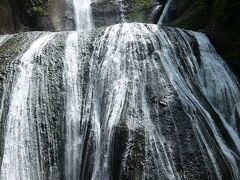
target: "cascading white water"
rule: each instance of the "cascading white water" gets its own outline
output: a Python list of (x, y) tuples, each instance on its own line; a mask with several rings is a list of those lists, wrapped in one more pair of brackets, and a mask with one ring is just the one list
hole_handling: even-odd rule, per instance
[(0, 36), (0, 46), (5, 42), (13, 36), (11, 35), (3, 35), (5, 36)]
[[(82, 118), (80, 113), (81, 101), (79, 96), (78, 85), (78, 69), (80, 61), (78, 55), (78, 33), (75, 32), (70, 34), (67, 40), (66, 45), (64, 67), (64, 80), (66, 91), (66, 105), (65, 110), (66, 108), (66, 135), (65, 156), (64, 160), (65, 164), (65, 178), (68, 180), (77, 180), (80, 178), (81, 158), (81, 152), (83, 148), (82, 142), (83, 140), (80, 133), (80, 121)], [(92, 29), (91, 4), (91, 0), (73, 0), (74, 14), (75, 30), (80, 32), (87, 31)]]
[(91, 29), (92, 29), (93, 24), (92, 26), (91, 7), (91, 0), (73, 0), (74, 14), (75, 30), (78, 31), (87, 31)]
[[(199, 73), (199, 81), (201, 85), (203, 93), (208, 97), (210, 102), (222, 116), (226, 119), (228, 124), (234, 128), (238, 127), (237, 126), (237, 120), (234, 116), (235, 112), (235, 108), (239, 106), (240, 99), (239, 84), (236, 78), (232, 75), (230, 70), (222, 58), (218, 54), (205, 35), (201, 33), (193, 33), (197, 40), (201, 51), (201, 57), (206, 60), (201, 63), (202, 69)], [(218, 80), (221, 79), (221, 81)]]
[[(92, 179), (98, 179), (105, 180), (110, 179), (110, 163), (113, 139), (116, 133), (116, 129), (122, 121), (122, 114), (126, 112), (126, 125), (129, 130), (128, 139), (129, 143), (123, 156), (122, 164), (127, 172), (129, 169), (128, 160), (132, 158), (134, 154), (134, 150), (131, 146), (131, 141), (134, 141), (135, 132), (139, 130), (145, 130), (145, 145), (146, 159), (151, 159), (156, 169), (157, 178), (177, 179), (179, 178), (175, 171), (170, 165), (173, 161), (167, 155), (164, 145), (165, 140), (161, 134), (161, 130), (155, 126), (150, 117), (150, 110), (146, 101), (146, 97), (145, 86), (151, 82), (147, 82), (147, 77), (149, 72), (161, 72), (160, 67), (155, 66), (154, 62), (148, 52), (148, 40), (144, 38), (151, 35), (144, 25), (136, 26), (128, 24), (123, 24), (107, 28), (104, 35), (101, 38), (97, 45), (96, 43), (92, 61), (92, 76), (94, 80), (93, 89), (94, 102), (93, 107), (94, 117), (98, 117), (94, 123), (94, 130), (97, 143), (96, 144), (95, 160), (93, 170), (93, 174)], [(156, 82), (156, 87), (160, 87), (168, 84), (165, 80), (157, 76), (152, 82)], [(168, 91), (162, 90), (161, 96), (168, 95)], [(148, 175), (141, 172), (144, 179), (148, 179)], [(104, 100), (107, 106), (106, 109), (101, 105)], [(167, 172), (161, 172), (161, 168), (165, 168)], [(100, 59), (101, 67), (97, 64)], [(126, 106), (126, 101), (131, 102)], [(104, 52), (104, 56), (100, 55)], [(150, 76), (154, 76), (152, 73)], [(136, 174), (132, 176), (138, 176)]]
[(81, 164), (81, 154), (80, 149), (83, 145), (82, 144), (82, 140), (79, 132), (81, 116), (80, 109), (81, 106), (78, 92), (78, 68), (80, 63), (78, 53), (79, 49), (78, 48), (78, 32), (74, 32), (69, 35), (67, 39), (65, 52), (64, 71), (63, 70), (64, 76), (64, 81), (66, 92), (66, 108), (65, 106), (66, 114), (66, 135), (65, 158), (65, 178), (68, 180), (79, 180), (79, 175)]
[[(240, 146), (238, 122), (239, 122), (240, 92), (239, 83), (216, 52), (204, 34), (154, 25), (134, 24), (120, 24), (87, 33), (71, 32), (65, 32), (56, 34), (39, 32), (14, 35), (11, 40), (6, 37), (0, 37), (0, 65), (1, 129), (4, 133), (0, 137), (6, 141), (0, 143), (5, 145), (2, 150), (1, 180), (83, 180), (88, 179), (99, 180), (122, 179), (165, 179), (169, 180), (192, 179), (224, 179), (239, 180), (239, 153)], [(27, 42), (37, 34), (41, 37), (31, 43)], [(17, 57), (19, 64), (7, 62)], [(22, 49), (30, 48), (23, 54)], [(10, 94), (10, 101), (6, 98)], [(48, 42), (54, 38), (53, 43)]]
[[(171, 49), (163, 49), (158, 53), (165, 54), (164, 58), (162, 58), (163, 65), (170, 78), (170, 79), (183, 103), (186, 112), (192, 120), (193, 126), (196, 127), (196, 132), (198, 135), (203, 149), (206, 148), (206, 152), (211, 160), (212, 165), (215, 171), (217, 179), (222, 179), (221, 171), (217, 162), (217, 158), (214, 156), (215, 150), (208, 145), (212, 143), (204, 132), (207, 129), (201, 128), (201, 126), (210, 127), (213, 134), (216, 145), (220, 148), (226, 161), (234, 171), (232, 171), (234, 179), (240, 179), (239, 175), (238, 162), (235, 158), (235, 153), (239, 155), (240, 142), (237, 131), (235, 131), (236, 125), (231, 126), (230, 118), (232, 116), (226, 116), (224, 111), (222, 111), (222, 105), (229, 109), (228, 114), (234, 113), (233, 111), (235, 106), (239, 106), (239, 85), (237, 81), (229, 71), (226, 65), (219, 56), (214, 49), (207, 38), (204, 34), (190, 32), (196, 39), (199, 45), (201, 62), (199, 63), (190, 47), (189, 38), (183, 31), (180, 30), (176, 32), (173, 31), (171, 35), (180, 41), (184, 40), (188, 45), (183, 46), (184, 52), (188, 58), (186, 60), (189, 65), (189, 70), (192, 74), (194, 80), (200, 88), (203, 93), (205, 93), (207, 99), (212, 104), (219, 116), (218, 122), (214, 121), (212, 117), (207, 110), (196, 97), (194, 90), (194, 86), (189, 84), (189, 80), (191, 76), (181, 74), (183, 66), (181, 61), (176, 61), (177, 57), (172, 58), (172, 54), (177, 54), (176, 49), (172, 47)], [(234, 145), (236, 150), (233, 153), (227, 144), (227, 142), (222, 139), (218, 129), (219, 122), (223, 123), (222, 131), (226, 131)], [(166, 46), (173, 46), (167, 38), (166, 41), (160, 41)], [(169, 35), (162, 33), (158, 33), (159, 38), (164, 39)], [(201, 116), (195, 115), (195, 111), (201, 114)], [(219, 102), (220, 100), (222, 104), (220, 106)], [(218, 99), (218, 103), (216, 103), (216, 99)], [(202, 124), (207, 124), (207, 126)]]
[(35, 56), (41, 56), (42, 50), (46, 44), (54, 38), (54, 34), (50, 34), (46, 35), (43, 35), (32, 43), (28, 50), (24, 54), (20, 56), (18, 68), (14, 78), (15, 80), (10, 98), (9, 111), (7, 118), (7, 123), (6, 128), (4, 150), (1, 167), (1, 174), (0, 176), (2, 180), (18, 180), (22, 179), (27, 180), (44, 180), (42, 176), (42, 171), (39, 162), (40, 162), (39, 155), (36, 150), (38, 147), (37, 137), (35, 129), (34, 124), (29, 117), (29, 109), (30, 109), (28, 100), (30, 95), (32, 78), (32, 72), (34, 65), (32, 61)]
[[(178, 123), (175, 119), (170, 106), (174, 92), (169, 86), (168, 78), (181, 100), (186, 114), (188, 114), (197, 137), (202, 151), (206, 153), (208, 161), (214, 172), (211, 176), (218, 179), (222, 179), (221, 168), (218, 163), (217, 149), (210, 145), (213, 137), (225, 161), (230, 164), (233, 177), (238, 178), (237, 162), (231, 148), (220, 136), (217, 125), (207, 110), (202, 106), (201, 101), (192, 90), (196, 82), (201, 90), (220, 116), (224, 125), (223, 129), (227, 132), (236, 149), (235, 153), (239, 154), (239, 139), (235, 130), (235, 118), (230, 122), (225, 121), (226, 117), (232, 117), (233, 113), (224, 114), (222, 107), (217, 105), (214, 100), (221, 96), (225, 105), (232, 111), (239, 103), (239, 86), (236, 80), (225, 67), (226, 65), (221, 62), (206, 37), (202, 34), (177, 30), (158, 30), (157, 26), (151, 26), (122, 24), (107, 28), (103, 36), (95, 42), (93, 54), (90, 63), (90, 78), (88, 94), (83, 110), (79, 110), (81, 99), (79, 91), (83, 88), (78, 83), (78, 67), (82, 60), (78, 56), (78, 39), (76, 33), (71, 33), (68, 38), (65, 53), (65, 84), (67, 90), (66, 101), (67, 138), (66, 151), (66, 179), (84, 179), (89, 170), (85, 167), (89, 158), (93, 160), (89, 166), (92, 170), (91, 179), (111, 179), (111, 163), (114, 140), (117, 128), (127, 118), (126, 124), (128, 131), (126, 149), (121, 160), (122, 172), (129, 172), (129, 159), (136, 158), (150, 159), (149, 166), (155, 168), (154, 173), (149, 169), (145, 169), (141, 176), (145, 179), (157, 178), (162, 179), (183, 179), (173, 165), (174, 161), (169, 153), (176, 150), (166, 146), (169, 136), (164, 136), (163, 130), (152, 118), (153, 110), (156, 114), (155, 118), (161, 120), (161, 106), (166, 106), (170, 112), (170, 118), (176, 129)], [(144, 158), (135, 154), (132, 144), (135, 140), (136, 132), (144, 130)], [(186, 60), (186, 66), (194, 75), (195, 80), (187, 80), (193, 75), (187, 75), (179, 58), (174, 43), (182, 41), (182, 55)], [(199, 65), (190, 43), (192, 40), (188, 33), (195, 37), (198, 43), (202, 61)], [(150, 107), (146, 87), (152, 87), (155, 91), (149, 96), (156, 96), (160, 104), (154, 110)], [(161, 58), (161, 63), (154, 60), (150, 55), (151, 44)], [(90, 145), (86, 143), (89, 122), (92, 131)], [(224, 74), (222, 78), (223, 85), (213, 73), (217, 70)], [(211, 138), (204, 134), (209, 125), (211, 129)], [(87, 148), (94, 147), (90, 152), (83, 152), (83, 146)], [(217, 95), (209, 93), (221, 89)], [(222, 92), (229, 92), (227, 96)], [(194, 111), (202, 115), (197, 116)], [(175, 140), (181, 142), (180, 137)], [(131, 176), (138, 176), (134, 172)], [(137, 143), (142, 144), (139, 139)], [(162, 75), (166, 72), (166, 77)], [(151, 171), (154, 175), (149, 175)]]

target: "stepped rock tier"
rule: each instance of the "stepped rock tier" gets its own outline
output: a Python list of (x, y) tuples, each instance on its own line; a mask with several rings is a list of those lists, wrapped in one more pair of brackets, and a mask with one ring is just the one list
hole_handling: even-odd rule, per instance
[(0, 36), (0, 170), (0, 180), (139, 180), (201, 180), (205, 179), (240, 180), (240, 140), (239, 136), (240, 128), (240, 90), (238, 82), (223, 60), (216, 52), (206, 36), (201, 33), (152, 25), (134, 23), (130, 24), (125, 23), (86, 32), (28, 32), (11, 35)]

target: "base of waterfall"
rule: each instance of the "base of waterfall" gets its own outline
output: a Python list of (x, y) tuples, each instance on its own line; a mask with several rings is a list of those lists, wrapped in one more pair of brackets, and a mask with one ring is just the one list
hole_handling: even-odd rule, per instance
[(160, 28), (156, 25), (132, 23), (133, 24), (120, 24), (83, 33), (77, 32), (29, 32), (12, 35), (0, 36), (0, 145), (1, 180), (112, 180), (141, 179), (158, 180), (167, 179), (172, 180), (179, 179), (221, 179), (236, 180), (240, 179), (240, 122), (240, 85), (224, 61), (217, 53), (205, 35), (201, 33), (165, 27)]

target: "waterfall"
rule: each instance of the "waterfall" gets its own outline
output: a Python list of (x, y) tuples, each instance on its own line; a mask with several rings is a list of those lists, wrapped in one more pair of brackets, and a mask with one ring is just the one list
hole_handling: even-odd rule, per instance
[(6, 41), (12, 37), (12, 35), (6, 35), (4, 36), (0, 36), (0, 46), (6, 42)]
[[(142, 177), (142, 179), (156, 178), (159, 179), (164, 178), (171, 179), (178, 178), (178, 175), (174, 173), (174, 169), (170, 165), (172, 162), (168, 156), (164, 144), (165, 140), (159, 127), (155, 127), (154, 123), (151, 119), (150, 111), (147, 98), (146, 86), (150, 85), (153, 82), (157, 82), (156, 86), (163, 91), (158, 95), (161, 97), (169, 93), (162, 88), (168, 83), (164, 79), (156, 77), (149, 82), (148, 76), (153, 77), (154, 72), (161, 71), (160, 67), (156, 67), (149, 54), (150, 41), (146, 37), (150, 35), (148, 29), (143, 25), (134, 25), (124, 24), (107, 28), (104, 35), (95, 46), (92, 63), (93, 70), (92, 70), (94, 82), (94, 107), (93, 105), (94, 116), (99, 118), (97, 122), (99, 128), (96, 136), (99, 142), (96, 151), (97, 157), (95, 157), (95, 161), (93, 169), (93, 179), (111, 179), (111, 165), (121, 157), (121, 162), (117, 162), (122, 165), (122, 169), (114, 169), (116, 175), (115, 179), (118, 179), (117, 173), (120, 179), (128, 179), (127, 171), (131, 177)], [(141, 162), (148, 164), (145, 160), (153, 161), (151, 163), (155, 170), (155, 176), (149, 172), (145, 171)], [(123, 141), (119, 138), (125, 139), (126, 143), (125, 151), (121, 153), (120, 146), (115, 143)], [(135, 144), (145, 152), (145, 155), (137, 153), (131, 144)], [(135, 167), (134, 161), (138, 161), (138, 167)], [(166, 172), (161, 172), (162, 168), (166, 168)], [(137, 168), (131, 172), (130, 167)], [(123, 127), (127, 128), (125, 133)], [(102, 102), (106, 103), (103, 107)], [(134, 156), (135, 160), (131, 161)], [(123, 134), (120, 134), (121, 130)]]
[[(192, 120), (193, 125), (196, 129), (196, 132), (199, 136), (202, 148), (206, 148), (206, 152), (211, 160), (212, 165), (215, 171), (216, 179), (224, 179), (219, 166), (218, 160), (213, 154), (217, 152), (212, 147), (208, 146), (213, 142), (220, 150), (225, 162), (232, 168), (232, 173), (233, 179), (240, 179), (239, 173), (238, 160), (234, 157), (240, 153), (240, 149), (239, 130), (236, 129), (236, 126), (229, 117), (233, 117), (235, 113), (234, 110), (235, 106), (239, 106), (239, 84), (212, 46), (206, 36), (200, 33), (188, 32), (195, 37), (199, 47), (200, 52), (199, 57), (194, 54), (194, 49), (191, 49), (190, 38), (182, 31), (179, 30), (170, 34), (181, 43), (183, 40), (188, 43), (179, 51), (187, 56), (185, 64), (188, 69), (189, 73), (182, 73), (183, 62), (173, 61), (172, 53), (177, 54), (176, 49), (172, 47), (172, 51), (168, 49), (164, 52), (158, 52), (166, 54), (162, 61), (164, 66), (176, 91), (178, 92), (179, 96), (183, 103), (186, 112)], [(199, 89), (200, 93), (204, 94), (207, 100), (207, 103), (211, 104), (218, 117), (216, 121), (213, 118), (213, 113), (206, 109), (210, 106), (206, 104), (201, 104), (201, 99), (198, 99), (195, 93), (197, 86)], [(213, 134), (212, 141), (205, 133), (208, 128), (211, 129), (211, 133)], [(229, 111), (223, 111), (222, 106), (218, 103), (220, 102), (228, 108), (229, 106)], [(220, 132), (225, 133), (227, 140), (222, 139)], [(201, 114), (200, 116), (194, 115), (196, 112)], [(195, 81), (195, 83), (190, 83), (191, 81)], [(233, 119), (234, 123), (236, 120), (234, 117)], [(202, 60), (199, 63), (199, 58)], [(163, 34), (160, 35), (164, 38)]]
[[(161, 121), (161, 110), (163, 106), (170, 111), (170, 117), (174, 126), (171, 128), (176, 128), (176, 134), (180, 133), (181, 129), (173, 114), (172, 99), (175, 90), (182, 103), (184, 111), (189, 118), (189, 122), (194, 128), (195, 135), (198, 140), (202, 152), (207, 155), (209, 167), (213, 169), (211, 176), (221, 180), (224, 175), (221, 173), (223, 166), (219, 168), (219, 161), (223, 161), (229, 165), (230, 171), (234, 179), (239, 179), (239, 173), (238, 162), (240, 143), (238, 133), (240, 132), (236, 128), (235, 123), (228, 121), (228, 117), (235, 116), (234, 107), (239, 105), (239, 85), (233, 75), (231, 74), (208, 41), (207, 37), (199, 33), (188, 32), (180, 30), (162, 29), (158, 30), (155, 26), (146, 27), (143, 25), (131, 25), (125, 24), (111, 27), (106, 30), (101, 41), (96, 46), (93, 63), (95, 84), (93, 85), (96, 89), (93, 94), (97, 98), (94, 102), (93, 110), (96, 114), (95, 117), (100, 117), (97, 123), (101, 130), (97, 129), (97, 136), (100, 142), (96, 148), (98, 156), (95, 163), (93, 171), (94, 179), (108, 179), (110, 172), (111, 152), (116, 156), (122, 157), (121, 164), (124, 168), (118, 171), (122, 179), (127, 178), (123, 175), (130, 172), (132, 177), (139, 176), (145, 179), (181, 179), (183, 175), (178, 174), (172, 164), (176, 163), (168, 154), (170, 150), (164, 144), (171, 139), (170, 135), (164, 135), (163, 122), (159, 124), (156, 122)], [(114, 154), (118, 147), (114, 148), (113, 145), (118, 138), (116, 134), (124, 123), (128, 129), (126, 149), (122, 155)], [(128, 160), (134, 157), (140, 161), (148, 160), (152, 160), (150, 167), (154, 167), (155, 173), (138, 166), (142, 171), (132, 172), (128, 168), (133, 166), (132, 161)], [(130, 148), (133, 142), (144, 148), (146, 153), (144, 157), (135, 154), (134, 149)], [(228, 116), (222, 111), (222, 107), (212, 101), (212, 99), (217, 99), (224, 102), (223, 106), (229, 107)], [(216, 74), (210, 76), (211, 80), (207, 75), (218, 70), (222, 77), (220, 80)], [(155, 50), (156, 60), (152, 59), (148, 53)], [(222, 138), (220, 132), (227, 133), (227, 139)], [(200, 55), (192, 45), (199, 46)], [(140, 140), (143, 135), (141, 132), (144, 132), (144, 146)], [(206, 87), (208, 92), (220, 92), (216, 94), (206, 94)], [(153, 98), (154, 103), (149, 104), (149, 99)], [(178, 134), (176, 137), (181, 143), (181, 138)], [(102, 102), (106, 103), (107, 107), (102, 107)], [(174, 89), (168, 89), (171, 83)], [(184, 147), (179, 147), (180, 151)], [(97, 64), (98, 60), (102, 63)], [(145, 161), (145, 165), (149, 163)], [(195, 113), (199, 114), (197, 117)]]
[(91, 11), (91, 0), (73, 0), (74, 14), (75, 30), (78, 31), (87, 31), (91, 29), (92, 28)]
[(79, 63), (82, 63), (77, 59), (79, 59), (78, 54), (79, 49), (78, 48), (78, 33), (75, 32), (70, 34), (67, 40), (65, 54), (66, 59), (64, 62), (64, 78), (66, 91), (66, 138), (65, 157), (65, 161), (66, 179), (71, 180), (75, 180), (79, 179), (80, 173), (79, 175), (81, 163), (81, 155), (80, 146), (83, 146), (81, 137), (79, 133), (81, 116), (80, 109), (81, 105), (78, 93), (78, 71)]
[(9, 104), (9, 112), (7, 117), (7, 121), (5, 137), (4, 153), (3, 153), (1, 169), (1, 179), (8, 180), (22, 179), (26, 180), (30, 180), (34, 179), (39, 180), (43, 179), (41, 172), (40, 161), (40, 155), (36, 149), (38, 145), (37, 136), (34, 125), (31, 118), (28, 117), (30, 107), (28, 102), (32, 86), (31, 81), (32, 83), (33, 58), (36, 56), (41, 56), (42, 50), (49, 41), (54, 38), (54, 34), (48, 34), (40, 37), (32, 43), (28, 50), (23, 54), (19, 56), (19, 63), (17, 71), (14, 78), (15, 80), (14, 84), (13, 84), (11, 96)]
[(117, 0), (117, 3), (120, 11), (121, 21), (122, 23), (126, 22), (126, 18), (124, 14), (124, 9), (123, 0)]
[[(79, 94), (77, 83), (78, 85), (78, 66), (79, 62), (78, 51), (79, 51), (78, 46), (78, 33), (74, 33), (70, 34), (67, 40), (66, 45), (65, 55), (64, 68), (64, 75), (65, 87), (67, 91), (66, 94), (66, 134), (65, 157), (65, 178), (68, 180), (77, 180), (80, 178), (81, 160), (81, 153), (83, 145), (83, 138), (79, 132), (81, 127), (80, 126), (81, 120), (82, 118), (80, 113), (81, 101), (79, 98)], [(91, 11), (91, 0), (73, 0), (74, 13), (75, 29), (77, 31), (87, 31), (92, 28)]]
[(169, 11), (174, 0), (167, 0), (167, 2), (163, 10), (162, 15), (161, 15), (159, 20), (158, 25), (162, 25), (165, 24), (169, 17), (168, 16)]
[(196, 179), (225, 179), (236, 180), (240, 179), (240, 131), (239, 127), (240, 107), (240, 86), (236, 78), (211, 44), (205, 34), (150, 24), (130, 23), (123, 23), (86, 32), (62, 32), (56, 33), (42, 32), (22, 33), (11, 36), (0, 37), (0, 91), (1, 105), (0, 113), (1, 145), (0, 152), (1, 167), (0, 180), (7, 180), (83, 180), (91, 179), (100, 180), (123, 179), (165, 179), (169, 180)]

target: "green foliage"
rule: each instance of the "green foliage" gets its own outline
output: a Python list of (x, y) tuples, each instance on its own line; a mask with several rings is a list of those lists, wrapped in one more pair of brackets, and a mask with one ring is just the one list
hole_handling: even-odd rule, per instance
[(151, 8), (152, 4), (151, 0), (143, 0), (143, 8), (144, 8), (148, 9)]
[(149, 10), (150, 9), (152, 5), (152, 1), (150, 0), (135, 0), (135, 5), (134, 9), (137, 10), (141, 10), (139, 9), (144, 10)]
[(30, 1), (32, 2), (31, 5), (30, 9), (32, 14), (38, 16), (45, 16), (47, 15), (47, 11), (48, 3), (51, 1), (49, 0), (32, 0), (34, 1)]
[(32, 6), (31, 12), (35, 15), (43, 16), (47, 15), (47, 11), (44, 7), (40, 6), (34, 6), (33, 8)]

